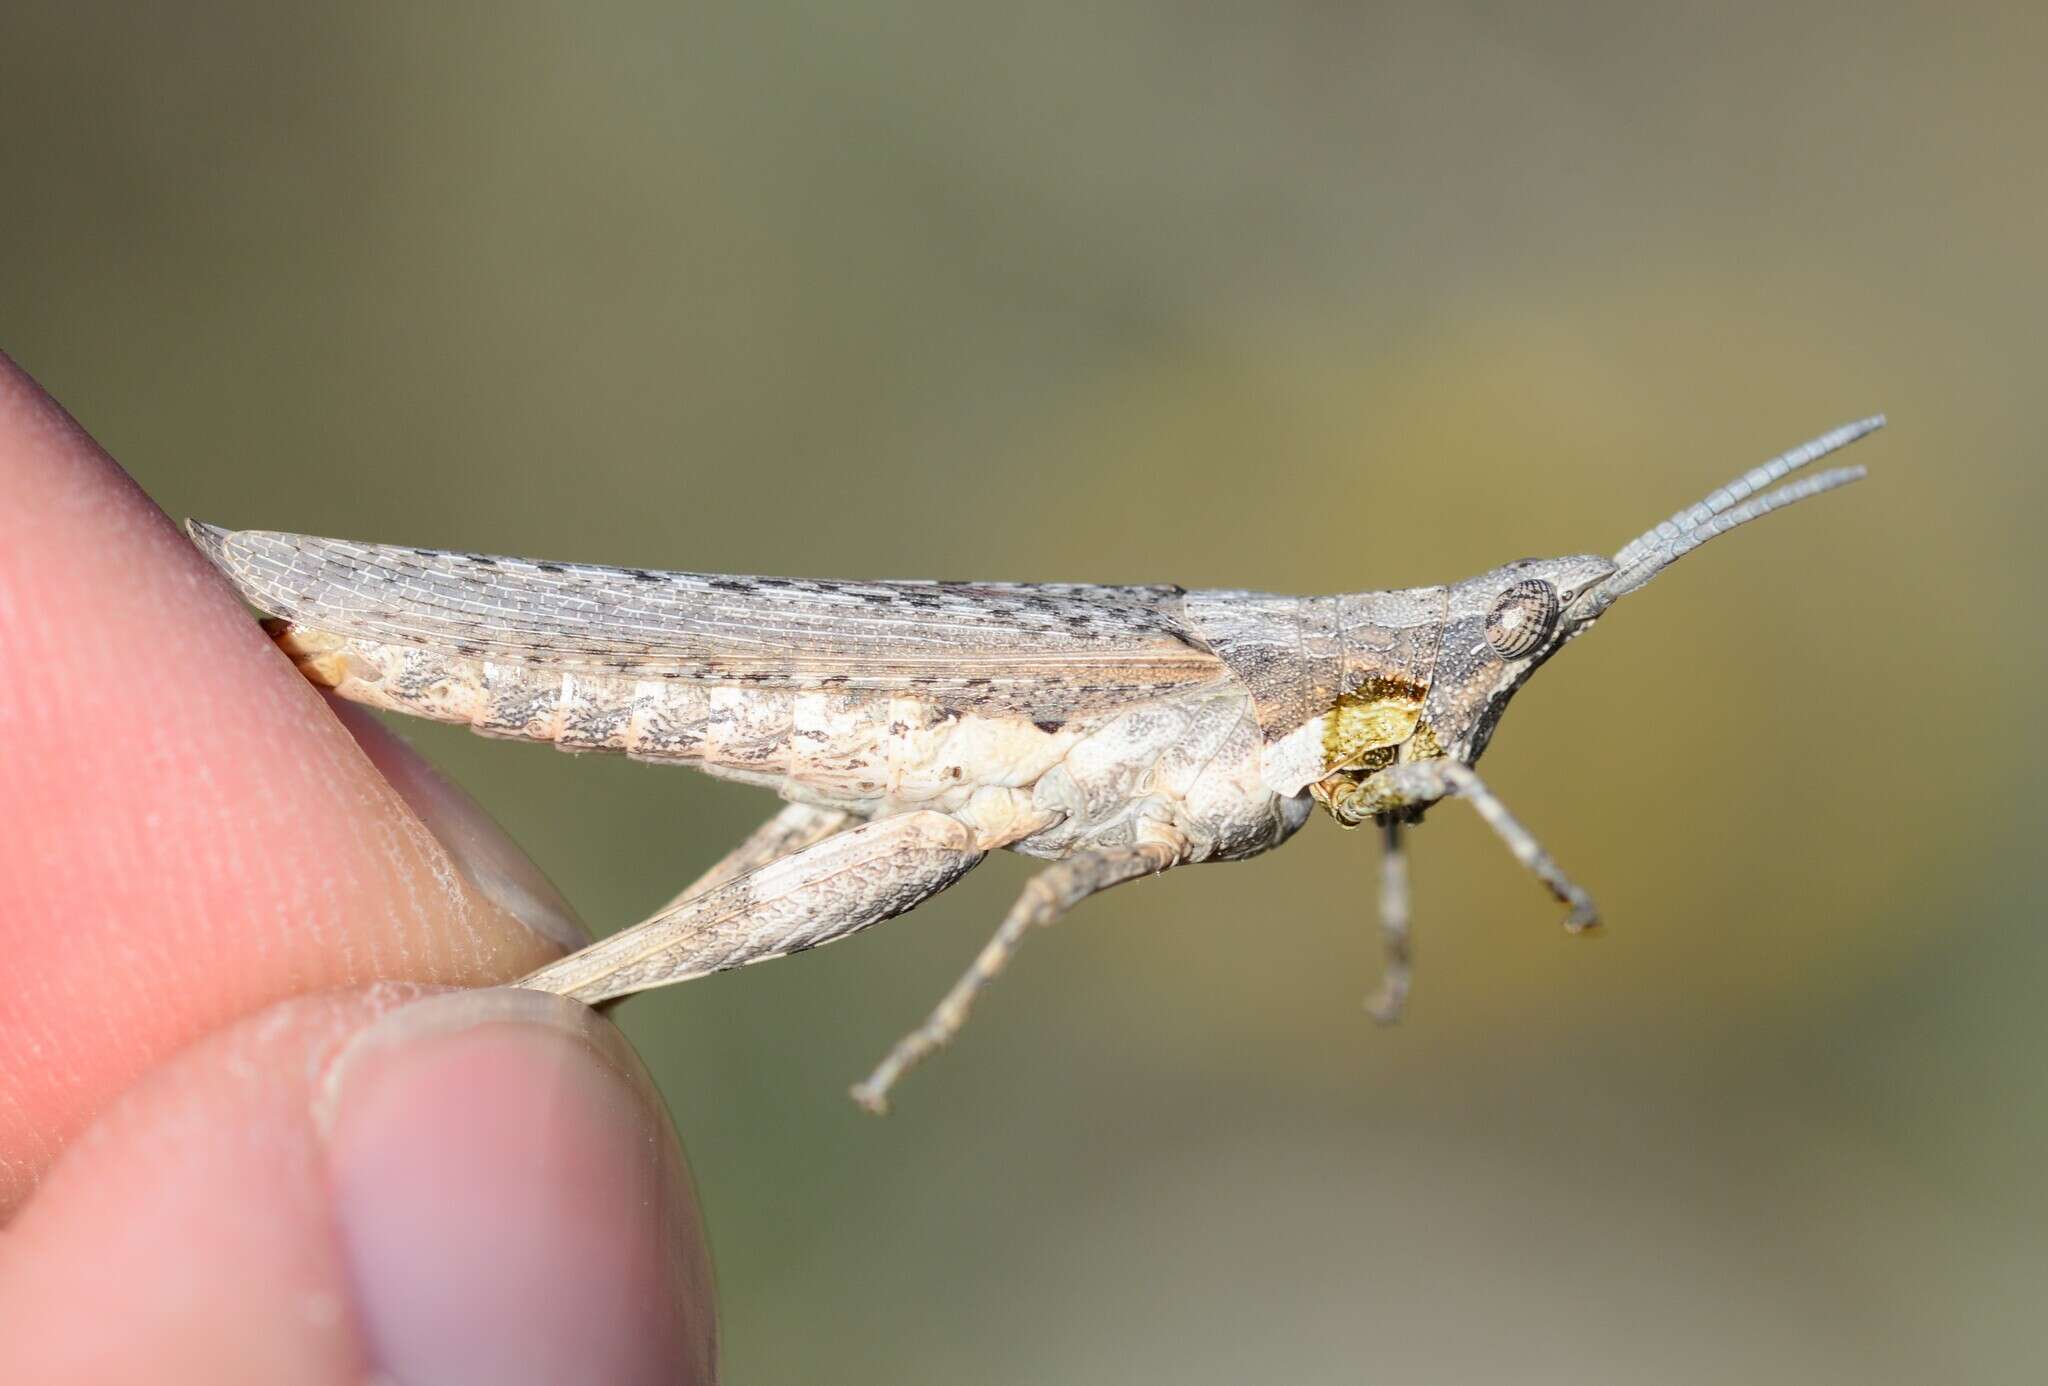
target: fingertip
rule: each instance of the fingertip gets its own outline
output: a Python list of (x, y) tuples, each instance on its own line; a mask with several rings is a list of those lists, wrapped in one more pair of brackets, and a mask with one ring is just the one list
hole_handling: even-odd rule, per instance
[(359, 992), (286, 1001), (184, 1049), (108, 1105), (63, 1153), (0, 1240), (0, 1382), (163, 1381), (361, 1382), (366, 1375), (321, 1169), (321, 1149), (306, 1111), (318, 1066), (375, 1017), (420, 995), (420, 989), (388, 985)]
[(564, 942), (520, 925), (500, 897), (543, 919), (539, 893), (503, 862), (465, 874), (255, 625), (233, 589), (123, 471), (20, 368), (0, 357), (0, 671), (0, 882), (0, 954), (10, 962), (0, 1006), (0, 1214), (22, 1195), (62, 1143), (150, 1066), (213, 1029), (291, 995), (389, 977), (472, 984), (516, 977), (554, 956)]
[(590, 942), (590, 935), (571, 904), (485, 809), (367, 710), (327, 693), (327, 703), (372, 763), (448, 853), (456, 866), (484, 897), (558, 948), (571, 951)]
[(503, 989), (436, 996), (394, 1012), (349, 1042), (324, 1076), (315, 1099), (315, 1121), (324, 1135), (335, 1209), (368, 1358), (393, 1379), (411, 1382), (709, 1382), (715, 1366), (715, 1312), (701, 1225), (682, 1153), (645, 1071), (612, 1027), (581, 1005), (538, 992)]
[(315, 1386), (383, 1380), (417, 1383), (695, 1382), (714, 1379), (716, 1318), (708, 1255), (685, 1160), (658, 1096), (621, 1036), (587, 1008), (541, 993), (510, 990), (440, 992), (389, 983), (279, 1003), (184, 1050), (113, 1104), (67, 1152), (0, 1242), (0, 1381), (293, 1381)]

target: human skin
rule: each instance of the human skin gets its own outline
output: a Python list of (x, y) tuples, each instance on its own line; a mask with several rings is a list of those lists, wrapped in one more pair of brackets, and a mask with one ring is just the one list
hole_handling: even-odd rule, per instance
[(620, 1035), (583, 1006), (499, 986), (573, 945), (581, 930), (555, 891), (474, 805), (365, 714), (326, 703), (269, 644), (231, 591), (118, 466), (10, 360), (0, 355), (0, 1048), (0, 1381), (71, 1382), (459, 1383), (709, 1381), (715, 1347), (710, 1271), (687, 1169), (664, 1107)]

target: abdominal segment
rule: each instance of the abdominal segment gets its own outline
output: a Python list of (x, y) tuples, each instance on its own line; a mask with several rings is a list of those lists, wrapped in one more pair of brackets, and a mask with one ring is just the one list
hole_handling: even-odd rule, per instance
[[(786, 797), (873, 814), (926, 805), (952, 812), (967, 808), (986, 790), (1027, 790), (1081, 738), (1079, 723), (1048, 728), (1025, 719), (964, 713), (890, 691), (766, 689), (592, 669), (587, 671), (496, 661), (449, 650), (360, 641), (290, 625), (272, 625), (273, 636), (310, 680), (356, 702), (433, 720), (467, 724), (488, 735), (550, 742), (567, 751), (617, 751), (640, 759), (689, 763), (715, 775), (779, 788)], [(994, 805), (982, 794), (983, 808), (965, 816), (1015, 818), (1016, 804)], [(1015, 829), (1039, 826), (1018, 819)]]

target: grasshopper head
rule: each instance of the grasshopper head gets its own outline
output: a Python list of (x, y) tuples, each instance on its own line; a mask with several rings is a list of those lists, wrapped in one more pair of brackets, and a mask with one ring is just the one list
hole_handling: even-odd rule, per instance
[(1482, 753), (1512, 693), (1557, 649), (1589, 628), (1620, 597), (1638, 589), (1680, 557), (1713, 538), (1768, 513), (1861, 478), (1861, 466), (1828, 470), (1774, 490), (1767, 489), (1791, 472), (1878, 429), (1885, 421), (1880, 415), (1838, 428), (1757, 468), (1632, 540), (1610, 559), (1593, 556), (1523, 560), (1452, 586), (1426, 706), (1400, 759), (1415, 760), (1448, 756), (1470, 765)]
[(1586, 609), (1585, 598), (1619, 571), (1614, 561), (1594, 555), (1520, 560), (1452, 586), (1430, 687), (1416, 731), (1401, 759), (1453, 758), (1469, 764), (1482, 752), (1511, 696), (1538, 667), (1597, 617)]

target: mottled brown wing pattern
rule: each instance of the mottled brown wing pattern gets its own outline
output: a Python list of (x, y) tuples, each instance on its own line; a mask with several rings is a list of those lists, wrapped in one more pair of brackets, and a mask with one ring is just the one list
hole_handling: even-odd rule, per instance
[(353, 542), (266, 531), (230, 532), (194, 522), (192, 535), (258, 609), (306, 628), (356, 639), (430, 648), (482, 659), (773, 688), (889, 689), (957, 704), (1072, 709), (1194, 687), (1226, 676), (1222, 663), (1183, 624), (1178, 587), (840, 581), (716, 575), (549, 562)]

